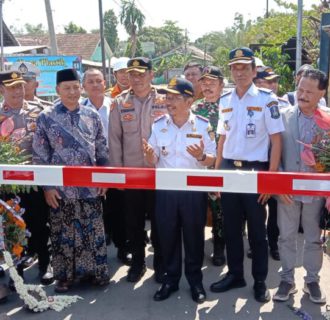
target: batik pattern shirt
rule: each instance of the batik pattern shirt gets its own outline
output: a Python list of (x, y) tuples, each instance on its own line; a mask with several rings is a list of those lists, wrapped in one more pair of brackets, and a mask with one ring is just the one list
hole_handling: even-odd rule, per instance
[[(79, 105), (77, 109), (73, 111), (69, 111), (61, 102), (53, 107), (45, 110), (40, 114), (37, 120), (37, 126), (33, 141), (33, 163), (40, 165), (55, 165), (78, 166), (105, 166), (109, 164), (108, 156), (109, 156), (107, 144), (100, 117), (96, 111), (89, 107)], [(79, 199), (92, 198), (97, 197), (97, 192), (96, 188), (79, 187), (56, 187), (63, 198)], [(55, 187), (45, 187), (50, 189)]]

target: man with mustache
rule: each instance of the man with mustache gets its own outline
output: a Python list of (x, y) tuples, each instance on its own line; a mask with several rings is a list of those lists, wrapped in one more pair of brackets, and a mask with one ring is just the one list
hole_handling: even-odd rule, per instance
[[(280, 273), (281, 281), (278, 289), (272, 300), (281, 301), (287, 301), (291, 295), (297, 292), (294, 279), (294, 271), (296, 266), (297, 246), (297, 236), (300, 217), (304, 231), (304, 255), (303, 266), (306, 271), (304, 292), (309, 295), (309, 299), (315, 303), (326, 303), (326, 297), (319, 284), (319, 272), (322, 266), (322, 261), (323, 255), (321, 245), (319, 223), (322, 209), (324, 205), (324, 198), (315, 196), (304, 196), (280, 195), (278, 202), (278, 226), (280, 231), (279, 244), (279, 250), (282, 267)], [(303, 72), (297, 88), (297, 100), (298, 104), (289, 108), (283, 110), (283, 118), (286, 131), (282, 132), (283, 148), (281, 163), (284, 171), (293, 172), (316, 172), (315, 168), (311, 166), (307, 166), (301, 159), (300, 153), (304, 150), (304, 146), (298, 143), (297, 140), (307, 144), (312, 143), (318, 133), (318, 128), (315, 121), (314, 114), (318, 107), (327, 110), (323, 107), (318, 106), (319, 100), (324, 96), (327, 86), (328, 81), (326, 75), (321, 71), (314, 69), (308, 69)]]

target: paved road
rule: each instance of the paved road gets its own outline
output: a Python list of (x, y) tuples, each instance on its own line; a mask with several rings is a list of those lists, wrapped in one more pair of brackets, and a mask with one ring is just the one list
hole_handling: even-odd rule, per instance
[[(71, 294), (77, 294), (85, 298), (62, 312), (49, 311), (39, 314), (31, 313), (22, 308), (22, 303), (16, 294), (12, 294), (6, 304), (0, 305), (0, 313), (7, 313), (11, 319), (24, 320), (33, 319), (37, 320), (42, 319), (52, 320), (63, 319), (67, 320), (71, 319), (88, 320), (86, 319), (131, 320), (205, 320), (255, 320), (259, 319), (270, 320), (281, 320), (300, 319), (286, 306), (290, 304), (299, 308), (301, 307), (311, 315), (313, 320), (322, 319), (321, 312), (325, 311), (325, 306), (318, 306), (309, 301), (302, 291), (304, 269), (299, 268), (296, 274), (298, 293), (287, 303), (275, 303), (259, 304), (254, 300), (252, 288), (253, 282), (250, 275), (251, 263), (250, 259), (245, 259), (245, 274), (248, 286), (244, 288), (232, 290), (228, 292), (220, 294), (211, 293), (208, 289), (210, 284), (218, 279), (220, 275), (226, 272), (226, 268), (214, 267), (210, 262), (209, 256), (211, 252), (210, 228), (207, 227), (205, 252), (204, 277), (204, 283), (208, 295), (206, 303), (198, 305), (191, 300), (189, 287), (185, 279), (181, 280), (179, 291), (171, 296), (168, 300), (161, 302), (154, 302), (152, 297), (159, 285), (153, 281), (152, 260), (152, 250), (149, 245), (147, 249), (147, 261), (148, 271), (140, 282), (135, 285), (127, 282), (125, 278), (127, 267), (119, 264), (115, 256), (115, 251), (113, 247), (109, 246), (109, 263), (111, 270), (111, 284), (105, 288), (91, 288), (87, 286), (80, 286), (73, 289)], [(325, 290), (330, 304), (330, 256), (324, 256), (324, 262), (321, 274), (322, 286)], [(280, 264), (270, 259), (268, 285), (273, 295), (280, 280), (277, 274)], [(37, 269), (34, 265), (26, 273), (27, 282), (36, 283)], [(48, 286), (47, 292), (53, 295), (53, 286)], [(0, 279), (2, 283), (8, 279)]]

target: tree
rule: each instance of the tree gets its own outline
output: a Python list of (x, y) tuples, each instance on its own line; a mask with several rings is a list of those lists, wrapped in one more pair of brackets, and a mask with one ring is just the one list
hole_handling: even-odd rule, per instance
[(40, 23), (36, 25), (33, 25), (29, 23), (26, 23), (24, 26), (26, 30), (26, 33), (32, 35), (44, 35), (46, 32), (43, 25)]
[(75, 24), (71, 21), (67, 26), (64, 26), (65, 33), (68, 34), (84, 34), (88, 32), (83, 28), (82, 27)]
[(137, 44), (137, 34), (139, 30), (143, 27), (145, 21), (145, 17), (143, 13), (136, 7), (134, 0), (121, 0), (120, 22), (124, 27), (126, 31), (130, 36), (131, 48), (131, 52), (130, 56), (133, 57), (135, 56)]
[(118, 22), (118, 20), (113, 10), (111, 9), (107, 11), (105, 11), (103, 20), (104, 24), (104, 36), (113, 52), (115, 52), (117, 48), (119, 41), (117, 28)]

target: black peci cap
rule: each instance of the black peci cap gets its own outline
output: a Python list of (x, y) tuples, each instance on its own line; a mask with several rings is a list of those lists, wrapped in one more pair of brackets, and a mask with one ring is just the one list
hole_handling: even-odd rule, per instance
[(65, 81), (80, 81), (80, 77), (76, 69), (70, 68), (71, 69), (67, 69), (59, 70), (56, 75), (56, 83), (57, 85)]

